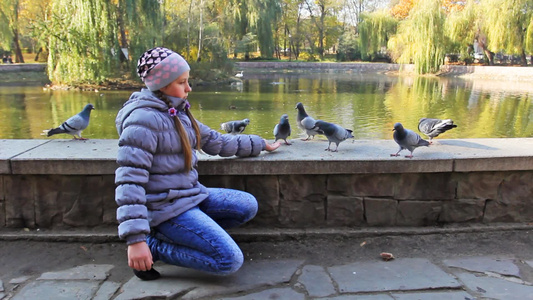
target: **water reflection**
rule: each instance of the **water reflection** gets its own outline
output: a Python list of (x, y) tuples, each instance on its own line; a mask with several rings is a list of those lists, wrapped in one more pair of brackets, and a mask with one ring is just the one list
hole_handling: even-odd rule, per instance
[[(391, 139), (391, 130), (395, 122), (402, 122), (406, 128), (417, 130), (418, 119), (422, 117), (443, 118), (452, 118), (459, 127), (442, 135), (439, 139), (506, 137), (533, 137), (533, 114), (532, 99), (533, 87), (526, 83), (479, 81), (470, 81), (457, 79), (413, 77), (396, 77), (381, 75), (341, 74), (336, 73), (280, 74), (247, 72), (241, 84), (222, 86), (194, 86), (189, 98), (196, 119), (217, 130), (222, 122), (247, 118), (252, 121), (244, 133), (258, 134), (269, 139), (273, 138), (272, 130), (282, 114), (287, 112), (294, 133), (298, 133), (295, 124), (296, 111), (295, 104), (300, 101), (305, 105), (307, 112), (315, 118), (337, 123), (347, 128), (354, 129), (354, 136), (358, 139)], [(0, 139), (30, 139), (47, 138), (41, 135), (43, 129), (56, 127), (69, 117), (81, 111), (86, 103), (93, 103), (96, 109), (92, 112), (90, 125), (83, 133), (84, 138), (113, 139), (118, 138), (114, 124), (115, 115), (132, 91), (108, 91), (92, 92), (43, 90), (40, 86), (0, 87)], [(71, 138), (67, 135), (57, 135), (50, 138)]]

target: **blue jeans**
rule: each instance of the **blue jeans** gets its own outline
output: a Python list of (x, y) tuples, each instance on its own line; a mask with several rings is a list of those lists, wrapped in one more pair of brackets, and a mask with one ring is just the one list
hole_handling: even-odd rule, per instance
[(231, 189), (209, 188), (209, 196), (197, 206), (152, 228), (152, 232), (147, 238), (147, 242), (151, 250), (154, 262), (160, 260), (169, 264), (190, 268), (214, 274), (223, 275), (234, 273), (242, 266), (244, 258), (242, 252), (234, 241), (224, 229), (238, 226), (252, 219), (257, 214), (257, 202), (254, 196), (246, 192)]

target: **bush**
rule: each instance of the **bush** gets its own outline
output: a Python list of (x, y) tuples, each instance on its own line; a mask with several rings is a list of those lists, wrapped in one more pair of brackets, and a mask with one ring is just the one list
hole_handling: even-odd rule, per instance
[(314, 62), (319, 61), (317, 55), (306, 52), (301, 52), (298, 58), (300, 60), (302, 60), (308, 62)]
[(350, 32), (345, 32), (341, 37), (339, 41), (338, 51), (337, 56), (337, 61), (353, 61), (361, 59), (361, 53), (359, 45), (359, 40), (354, 34)]

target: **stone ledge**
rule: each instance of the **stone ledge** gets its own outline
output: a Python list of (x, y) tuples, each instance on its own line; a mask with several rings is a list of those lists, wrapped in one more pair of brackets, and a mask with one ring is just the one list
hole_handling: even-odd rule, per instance
[(47, 64), (45, 63), (25, 63), (21, 64), (17, 63), (15, 64), (0, 64), (0, 71), (3, 72), (46, 72)]
[[(509, 171), (524, 171), (533, 170), (533, 138), (436, 140), (436, 145), (415, 149), (413, 160), (402, 157), (390, 157), (390, 154), (397, 151), (397, 146), (393, 140), (364, 140), (346, 141), (340, 144), (338, 153), (333, 153), (324, 151), (328, 144), (326, 140), (318, 139), (306, 142), (296, 139), (292, 140), (293, 146), (283, 145), (272, 153), (262, 152), (260, 156), (251, 158), (225, 158), (200, 154), (199, 173), (203, 175), (276, 175), (309, 174), (429, 173), (450, 172)], [(56, 175), (113, 175), (116, 167), (117, 140), (96, 140), (83, 141), (73, 140), (0, 140), (0, 174), (23, 175), (27, 174)], [(405, 149), (401, 154), (409, 154)]]
[[(341, 238), (362, 238), (384, 236), (395, 236), (418, 235), (473, 233), (514, 231), (519, 230), (529, 231), (533, 229), (533, 224), (475, 224), (447, 225), (439, 227), (371, 227), (351, 228), (347, 227), (294, 229), (288, 228), (250, 228), (244, 227), (227, 230), (231, 236), (238, 242), (282, 241), (308, 239)], [(20, 229), (0, 229), (0, 241), (12, 241), (21, 240), (55, 242), (73, 242), (96, 243), (120, 242), (117, 232), (116, 226), (103, 228), (93, 229), (76, 228), (69, 230), (56, 229), (52, 230), (35, 230), (27, 231)]]

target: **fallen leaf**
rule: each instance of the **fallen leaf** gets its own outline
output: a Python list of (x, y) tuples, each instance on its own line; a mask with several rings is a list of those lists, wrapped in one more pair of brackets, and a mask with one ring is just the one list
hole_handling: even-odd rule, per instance
[(362, 247), (366, 245), (366, 241), (364, 241), (359, 245)]
[(380, 255), (383, 260), (388, 261), (394, 259), (394, 257), (392, 253), (382, 252)]
[(85, 246), (81, 246), (79, 247), (85, 251), (87, 251), (87, 248)]

